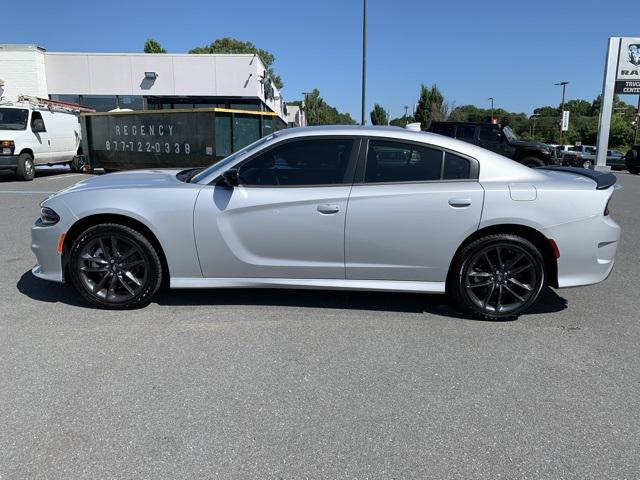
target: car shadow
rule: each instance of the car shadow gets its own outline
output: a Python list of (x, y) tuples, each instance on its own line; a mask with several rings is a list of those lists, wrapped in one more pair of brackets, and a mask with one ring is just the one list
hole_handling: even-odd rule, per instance
[[(69, 167), (65, 165), (59, 165), (61, 166), (43, 167), (36, 167), (35, 178), (40, 178), (63, 175), (65, 174), (72, 173)], [(0, 171), (0, 183), (13, 182), (18, 182), (13, 171), (8, 171)]]
[(78, 292), (72, 287), (65, 284), (43, 280), (37, 277), (28, 269), (20, 278), (16, 285), (19, 292), (28, 297), (37, 301), (49, 303), (61, 303), (77, 307), (94, 308), (82, 298)]
[[(459, 311), (446, 295), (410, 293), (329, 290), (271, 289), (239, 289), (226, 289), (160, 290), (153, 302), (160, 306), (202, 306), (231, 305), (295, 307), (378, 311), (412, 313), (424, 313), (462, 319), (470, 318)], [(91, 309), (95, 308), (83, 299), (74, 288), (63, 284), (41, 280), (28, 271), (21, 276), (17, 284), (18, 291), (34, 300), (49, 303), (60, 303)], [(529, 310), (528, 314), (545, 314), (558, 312), (567, 308), (567, 301), (550, 288), (546, 288), (537, 304)]]

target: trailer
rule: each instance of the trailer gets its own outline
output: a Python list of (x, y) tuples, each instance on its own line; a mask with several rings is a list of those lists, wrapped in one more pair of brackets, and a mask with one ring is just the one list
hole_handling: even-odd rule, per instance
[(116, 111), (100, 113), (82, 113), (83, 149), (90, 168), (102, 168), (107, 171), (147, 168), (183, 168), (209, 166), (258, 139), (287, 126), (275, 113), (269, 112), (215, 108), (203, 109), (179, 109), (132, 111)]

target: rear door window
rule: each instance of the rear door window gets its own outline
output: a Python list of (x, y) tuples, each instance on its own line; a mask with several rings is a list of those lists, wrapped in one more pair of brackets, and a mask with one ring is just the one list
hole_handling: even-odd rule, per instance
[(475, 126), (471, 125), (458, 125), (457, 128), (456, 137), (457, 139), (469, 142), (473, 142), (475, 137)]
[(438, 123), (434, 125), (432, 132), (437, 134), (444, 135), (450, 137), (455, 137), (455, 124), (447, 123)]
[(406, 143), (372, 140), (369, 144), (365, 173), (365, 183), (413, 182), (440, 180), (443, 155), (441, 150)]
[(499, 127), (489, 126), (481, 126), (479, 132), (479, 140), (484, 142), (493, 143), (500, 143), (502, 136), (500, 132)]

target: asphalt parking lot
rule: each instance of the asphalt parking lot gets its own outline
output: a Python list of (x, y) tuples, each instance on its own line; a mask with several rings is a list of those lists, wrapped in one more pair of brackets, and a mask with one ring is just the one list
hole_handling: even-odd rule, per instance
[(187, 291), (167, 292), (147, 308), (131, 312), (100, 311), (88, 306), (72, 288), (39, 280), (31, 275), (30, 229), (42, 198), (84, 177), (56, 169), (42, 170), (33, 182), (21, 183), (0, 175), (0, 478), (138, 479), (219, 478), (309, 479), (322, 478), (523, 478), (566, 479), (640, 478), (640, 317), (637, 304), (640, 267), (640, 177), (622, 173), (617, 176), (624, 189), (616, 193), (611, 211), (624, 230), (615, 270), (605, 283), (583, 288), (547, 292), (534, 312), (512, 322), (494, 323), (463, 319), (444, 297), (407, 294), (254, 290)]

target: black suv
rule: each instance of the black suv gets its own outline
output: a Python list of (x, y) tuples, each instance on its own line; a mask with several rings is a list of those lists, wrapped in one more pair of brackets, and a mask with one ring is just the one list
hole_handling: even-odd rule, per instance
[(520, 141), (510, 127), (498, 124), (467, 122), (448, 122), (434, 121), (428, 131), (468, 142), (490, 150), (510, 158), (530, 167), (537, 167), (553, 164), (551, 148), (543, 143)]
[(632, 174), (640, 174), (640, 144), (639, 144), (631, 147), (631, 148), (627, 153), (625, 157), (625, 165), (628, 171)]

